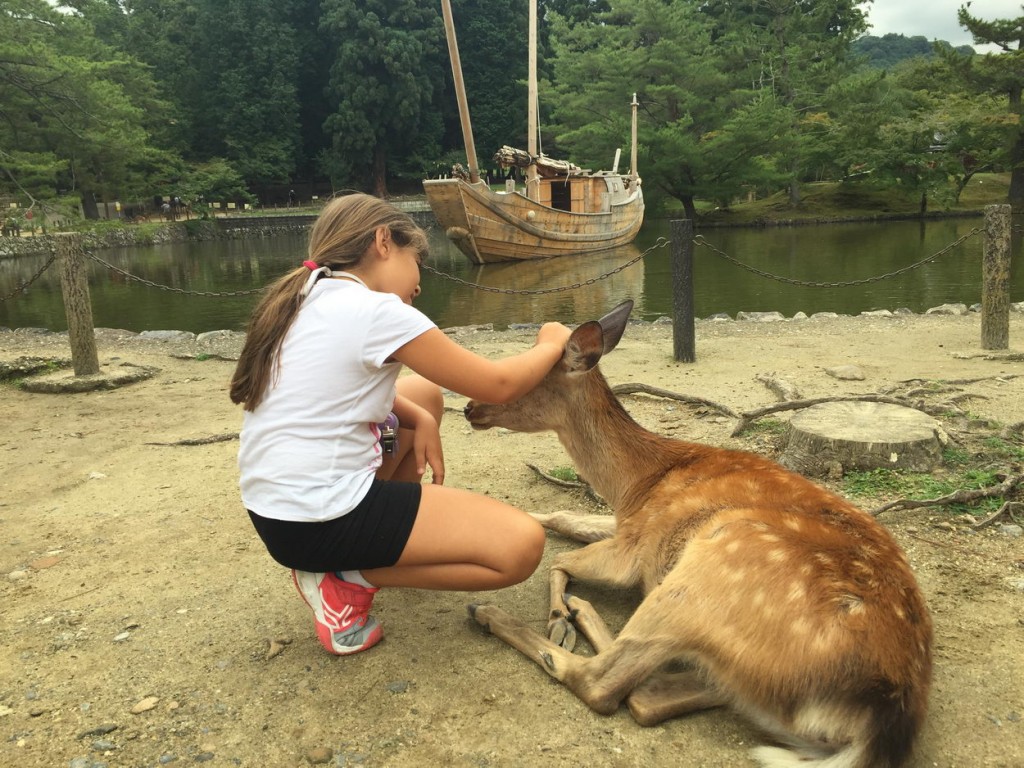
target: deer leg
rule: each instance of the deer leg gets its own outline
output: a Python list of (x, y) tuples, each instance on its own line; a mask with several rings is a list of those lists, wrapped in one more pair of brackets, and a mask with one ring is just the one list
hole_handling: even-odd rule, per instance
[(548, 638), (570, 652), (574, 648), (576, 640), (576, 630), (565, 609), (565, 593), (571, 578), (601, 583), (622, 588), (635, 586), (639, 579), (630, 563), (621, 554), (616, 539), (612, 538), (592, 543), (581, 549), (559, 554), (554, 558), (549, 577), (549, 593)]
[(661, 672), (653, 674), (629, 694), (626, 701), (631, 714), (636, 722), (642, 726), (652, 726), (674, 717), (693, 712), (723, 706), (728, 703), (727, 698), (707, 685), (701, 674), (695, 670), (673, 673)]
[(614, 516), (608, 515), (579, 515), (566, 511), (558, 511), (551, 513), (531, 513), (531, 516), (547, 529), (574, 540), (586, 543), (591, 543), (610, 538), (614, 535), (616, 525)]
[(615, 712), (627, 694), (666, 660), (644, 644), (615, 642), (608, 651), (589, 658), (575, 655), (549, 640), (495, 605), (469, 605), (469, 613), (476, 622), (538, 664), (548, 674), (565, 685), (593, 710), (601, 714), (610, 714)]
[[(655, 672), (626, 697), (626, 703), (635, 721), (642, 726), (651, 726), (673, 717), (692, 712), (724, 705), (726, 701), (720, 694), (708, 687), (700, 673), (691, 670), (677, 673)], [(614, 637), (601, 617), (590, 602), (575, 596), (567, 595), (564, 601), (572, 621), (599, 654), (604, 651), (614, 642)]]

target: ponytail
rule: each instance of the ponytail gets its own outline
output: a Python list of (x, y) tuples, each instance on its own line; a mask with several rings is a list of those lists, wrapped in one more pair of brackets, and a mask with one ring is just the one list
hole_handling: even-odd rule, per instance
[(386, 228), (397, 245), (415, 247), (422, 257), (426, 255), (428, 245), (426, 236), (410, 217), (379, 198), (357, 193), (334, 198), (326, 204), (311, 230), (306, 263), (282, 276), (270, 285), (252, 313), (247, 326), (246, 337), (230, 386), (230, 397), (233, 403), (244, 405), (245, 410), (253, 411), (262, 400), (272, 379), (283, 339), (297, 316), (304, 298), (303, 290), (310, 278), (310, 271), (324, 265), (336, 270), (349, 269), (358, 265), (373, 243), (378, 229)]

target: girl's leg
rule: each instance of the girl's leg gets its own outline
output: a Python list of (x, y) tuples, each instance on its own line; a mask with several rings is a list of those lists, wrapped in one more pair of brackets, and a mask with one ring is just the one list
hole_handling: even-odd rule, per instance
[[(362, 570), (363, 577), (376, 587), (412, 587), (428, 589), (476, 591), (500, 588), (521, 582), (534, 572), (543, 553), (545, 534), (543, 528), (524, 512), (489, 497), (463, 490), (425, 483), (417, 518), (401, 558), (393, 567)], [(377, 473), (377, 478), (420, 482), (412, 453), (412, 430), (400, 429), (398, 453), (386, 458)], [(439, 387), (423, 377), (412, 375), (400, 378), (397, 384), (398, 392), (431, 412), (440, 424), (443, 411), (443, 397)]]
[(394, 566), (363, 570), (362, 575), (377, 587), (411, 587), (427, 589), (472, 591), (498, 589), (521, 582), (533, 573), (542, 557), (545, 540), (544, 528), (524, 512), (494, 499), (465, 490), (425, 484), (417, 517), (402, 556)]
[[(395, 454), (383, 456), (382, 464), (376, 474), (379, 479), (414, 482), (419, 482), (423, 479), (417, 474), (414, 456), (411, 451), (413, 440), (413, 430), (399, 426), (398, 450)], [(425, 378), (418, 375), (408, 375), (399, 379), (396, 385), (399, 394), (411, 400), (431, 413), (440, 425), (444, 409), (443, 396), (439, 387)]]

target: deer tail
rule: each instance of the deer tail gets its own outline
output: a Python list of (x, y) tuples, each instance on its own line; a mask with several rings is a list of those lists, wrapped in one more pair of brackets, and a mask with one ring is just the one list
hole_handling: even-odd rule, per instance
[(916, 698), (911, 690), (905, 690), (903, 696), (888, 697), (881, 702), (876, 700), (870, 708), (864, 727), (849, 743), (830, 753), (795, 746), (791, 748), (771, 746), (761, 746), (752, 751), (752, 756), (765, 768), (899, 768), (909, 759), (923, 716), (923, 709), (912, 706)]

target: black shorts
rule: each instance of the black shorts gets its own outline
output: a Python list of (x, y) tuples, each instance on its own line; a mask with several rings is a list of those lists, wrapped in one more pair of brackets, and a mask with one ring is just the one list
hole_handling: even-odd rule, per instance
[(273, 559), (287, 568), (315, 572), (367, 569), (394, 565), (402, 554), (415, 521), (423, 489), (419, 483), (374, 480), (366, 496), (352, 511), (337, 518), (321, 522), (284, 521), (263, 517), (249, 511), (250, 518)]

